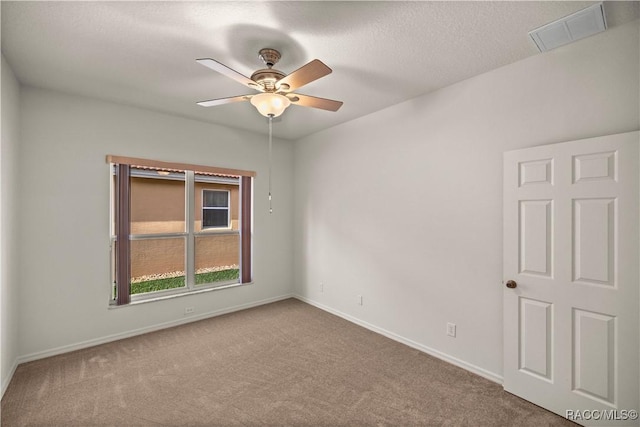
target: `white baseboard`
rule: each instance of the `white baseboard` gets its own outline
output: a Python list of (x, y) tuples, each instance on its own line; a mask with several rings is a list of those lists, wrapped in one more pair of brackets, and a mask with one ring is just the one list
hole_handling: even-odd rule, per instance
[(503, 378), (502, 376), (437, 350), (431, 348), (399, 335), (334, 309), (300, 295), (294, 294), (293, 297), (351, 322), (391, 339), (428, 354), (444, 361), (452, 364), (499, 384), (503, 384)]
[(59, 347), (29, 354), (18, 357), (16, 365), (61, 354), (127, 338), (155, 331), (185, 324), (238, 311), (271, 303), (294, 297), (293, 293), (283, 295), (262, 300), (216, 310), (185, 318), (178, 319), (146, 327), (123, 332)]
[(7, 376), (2, 378), (2, 382), (0, 386), (1, 387), (0, 394), (0, 399), (3, 397), (5, 392), (8, 387), (15, 372), (19, 363), (17, 358), (15, 359), (9, 372)]

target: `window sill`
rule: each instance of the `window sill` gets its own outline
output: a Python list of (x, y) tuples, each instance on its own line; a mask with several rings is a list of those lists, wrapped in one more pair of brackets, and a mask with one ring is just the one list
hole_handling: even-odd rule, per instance
[(202, 289), (191, 290), (182, 292), (174, 293), (167, 295), (163, 295), (131, 301), (129, 304), (117, 305), (113, 302), (109, 303), (108, 310), (116, 309), (159, 301), (183, 297), (186, 296), (211, 292), (226, 289), (250, 285), (251, 285), (255, 282), (248, 282), (246, 283), (236, 283), (214, 287), (210, 287)]
[(204, 229), (194, 231), (195, 236), (196, 235), (201, 235), (222, 234), (240, 234), (239, 229), (227, 228), (202, 228)]

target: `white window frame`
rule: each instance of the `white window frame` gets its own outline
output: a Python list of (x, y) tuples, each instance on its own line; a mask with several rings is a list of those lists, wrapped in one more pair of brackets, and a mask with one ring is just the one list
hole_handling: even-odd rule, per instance
[[(183, 295), (216, 289), (220, 289), (251, 284), (251, 281), (243, 282), (242, 273), (242, 265), (240, 265), (240, 275), (238, 279), (196, 285), (195, 262), (195, 237), (209, 235), (203, 227), (201, 232), (195, 231), (195, 199), (195, 182), (215, 182), (241, 186), (238, 178), (196, 178), (196, 173), (192, 170), (185, 170), (184, 178), (185, 188), (185, 232), (130, 235), (130, 240), (177, 238), (185, 238), (185, 286), (171, 289), (135, 294), (130, 294), (130, 303), (158, 300)], [(207, 230), (221, 230), (220, 234), (240, 234), (240, 230), (230, 230), (231, 218), (231, 205), (230, 190), (206, 189), (212, 191), (223, 191), (227, 192), (228, 227), (207, 227)], [(139, 170), (130, 176), (168, 180), (178, 180), (183, 181), (172, 174), (159, 176), (155, 171), (144, 172)], [(115, 281), (113, 264), (114, 257), (112, 252), (111, 259), (111, 276), (110, 284), (111, 292), (110, 307), (123, 307), (129, 304), (117, 305), (114, 296), (113, 288)], [(113, 252), (115, 240), (114, 219), (114, 209), (112, 205), (110, 211), (110, 225), (111, 231), (110, 246)], [(110, 179), (110, 200), (113, 205), (115, 199), (115, 192), (112, 179)], [(110, 163), (110, 176), (115, 175), (115, 164)], [(238, 255), (242, 264), (242, 246)]]

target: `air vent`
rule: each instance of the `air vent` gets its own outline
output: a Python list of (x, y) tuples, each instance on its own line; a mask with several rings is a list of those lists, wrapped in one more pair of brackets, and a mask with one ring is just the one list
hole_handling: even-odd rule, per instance
[(589, 36), (602, 32), (606, 29), (606, 22), (604, 12), (603, 3), (598, 3), (558, 20), (533, 30), (529, 34), (541, 52), (549, 51), (558, 47)]

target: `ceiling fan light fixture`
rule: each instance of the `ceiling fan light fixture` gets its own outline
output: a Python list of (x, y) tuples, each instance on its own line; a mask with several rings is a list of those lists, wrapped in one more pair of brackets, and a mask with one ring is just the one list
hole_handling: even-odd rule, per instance
[(199, 58), (197, 62), (238, 82), (245, 86), (263, 93), (255, 95), (245, 95), (201, 101), (196, 104), (205, 107), (209, 107), (249, 100), (258, 110), (261, 115), (268, 117), (279, 117), (291, 103), (304, 107), (310, 107), (335, 112), (342, 106), (342, 102), (328, 99), (293, 93), (297, 89), (330, 74), (332, 70), (318, 59), (313, 60), (287, 75), (273, 68), (280, 58), (280, 54), (276, 49), (266, 48), (259, 51), (259, 56), (267, 67), (254, 72), (250, 78), (211, 58)]
[(260, 114), (266, 117), (279, 117), (292, 102), (285, 96), (275, 93), (268, 93), (263, 93), (252, 96), (250, 102), (256, 107)]

